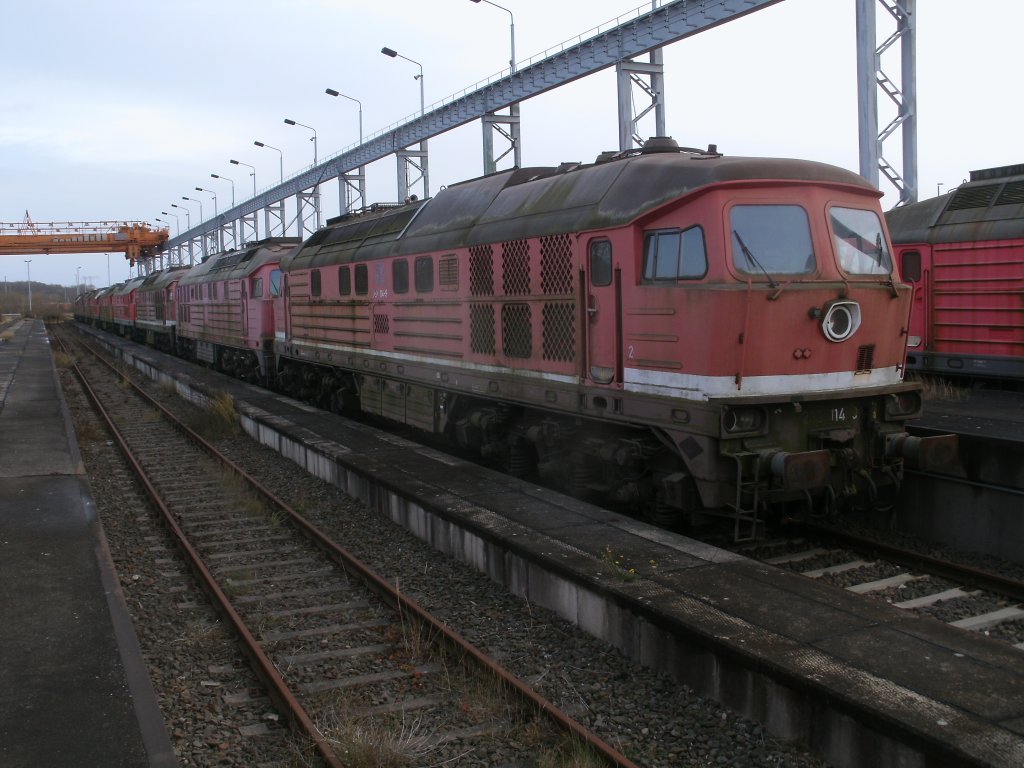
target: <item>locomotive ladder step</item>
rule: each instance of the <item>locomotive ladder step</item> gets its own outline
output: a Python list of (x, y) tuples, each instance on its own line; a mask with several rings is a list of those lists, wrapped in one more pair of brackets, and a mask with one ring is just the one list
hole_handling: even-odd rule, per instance
[[(759, 474), (760, 468), (759, 453), (746, 451), (731, 454), (736, 461), (737, 467), (736, 499), (734, 504), (727, 504), (733, 509), (734, 531), (734, 543), (756, 540), (759, 528), (763, 523), (758, 517)], [(753, 464), (753, 477), (751, 478), (744, 470), (745, 461)], [(750, 498), (750, 507), (743, 507), (744, 491)], [(745, 525), (750, 526), (744, 530)]]

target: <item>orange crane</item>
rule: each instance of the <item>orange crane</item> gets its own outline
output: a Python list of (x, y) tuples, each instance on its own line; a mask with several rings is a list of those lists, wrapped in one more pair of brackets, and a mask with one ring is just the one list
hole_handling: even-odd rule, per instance
[(153, 256), (168, 239), (169, 233), (167, 229), (153, 229), (146, 222), (126, 221), (80, 222), (58, 222), (34, 223), (26, 210), (25, 221), (18, 223), (0, 223), (0, 255), (105, 253), (114, 252), (123, 252), (133, 265), (142, 259)]

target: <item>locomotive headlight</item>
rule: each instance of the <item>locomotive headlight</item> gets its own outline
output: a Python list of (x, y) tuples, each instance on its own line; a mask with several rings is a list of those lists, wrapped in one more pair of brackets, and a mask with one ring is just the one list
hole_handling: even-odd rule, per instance
[(762, 431), (766, 421), (766, 416), (762, 409), (754, 407), (741, 407), (725, 410), (722, 415), (722, 426), (725, 433), (732, 434)]
[(885, 415), (887, 419), (912, 417), (920, 413), (922, 406), (921, 393), (915, 390), (890, 394), (885, 401)]
[(843, 341), (854, 335), (861, 323), (861, 310), (859, 305), (856, 301), (839, 300), (826, 305), (821, 329), (828, 340), (838, 342)]

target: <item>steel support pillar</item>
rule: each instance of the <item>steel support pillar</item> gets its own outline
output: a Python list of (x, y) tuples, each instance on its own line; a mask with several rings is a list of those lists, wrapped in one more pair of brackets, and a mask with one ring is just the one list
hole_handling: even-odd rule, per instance
[(239, 245), (237, 237), (237, 221), (230, 221), (220, 225), (218, 234), (221, 250), (224, 251), (231, 249), (238, 249)]
[(286, 236), (285, 206), (284, 199), (279, 202), (269, 205), (264, 209), (265, 223), (265, 237), (275, 237), (275, 227), (278, 229), (276, 236)]
[[(418, 151), (407, 148), (396, 151), (398, 169), (397, 184), (399, 200), (409, 200), (413, 195), (415, 186), (422, 181), (422, 199), (429, 197), (428, 165), (428, 142), (425, 140), (420, 142)], [(411, 178), (410, 168), (413, 173), (419, 173), (419, 177)]]
[[(860, 164), (860, 174), (875, 186), (879, 186), (879, 172), (885, 176), (899, 192), (898, 206), (918, 200), (916, 96), (916, 0), (856, 0), (857, 26), (858, 108)], [(902, 175), (883, 154), (884, 142), (898, 130), (902, 133)], [(900, 42), (900, 82), (898, 86), (883, 70), (883, 56), (896, 42)], [(895, 22), (895, 31), (881, 43), (877, 43), (876, 6), (880, 4)], [(878, 91), (889, 97), (896, 107), (895, 117), (879, 131)]]
[(203, 243), (203, 250), (205, 255), (208, 255), (221, 252), (223, 248), (220, 242), (219, 233), (219, 227), (218, 229), (209, 231), (204, 234)]
[[(660, 48), (651, 52), (649, 62), (621, 61), (616, 64), (619, 126), (619, 150), (623, 151), (642, 146), (644, 142), (639, 127), (640, 121), (653, 110), (655, 125), (654, 135), (661, 136), (666, 135), (666, 125), (664, 95), (664, 76), (663, 53)], [(638, 89), (642, 95), (641, 100), (642, 107), (638, 112), (634, 97)]]
[(241, 216), (238, 220), (240, 239), (239, 246), (243, 246), (247, 243), (251, 242), (255, 242), (259, 240), (258, 222), (258, 214), (254, 211), (253, 213)]
[[(496, 173), (498, 162), (512, 152), (513, 157), (513, 167), (522, 168), (520, 129), (520, 105), (517, 103), (510, 106), (508, 114), (500, 114), (496, 112), (488, 113), (482, 119), (484, 175)], [(495, 134), (507, 141), (508, 145), (500, 155), (495, 156)]]
[(319, 184), (310, 191), (300, 191), (296, 196), (297, 213), (296, 218), (297, 236), (304, 239), (322, 227)]
[(338, 176), (339, 192), (339, 210), (342, 215), (367, 206), (366, 195), (366, 184), (365, 167), (360, 167), (353, 173), (342, 174)]

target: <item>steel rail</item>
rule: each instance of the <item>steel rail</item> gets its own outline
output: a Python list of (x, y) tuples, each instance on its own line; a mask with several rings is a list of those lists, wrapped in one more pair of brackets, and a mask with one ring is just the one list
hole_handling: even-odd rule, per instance
[(857, 548), (872, 550), (897, 563), (908, 567), (926, 571), (938, 576), (1001, 595), (1017, 602), (1024, 602), (1024, 583), (972, 567), (950, 562), (942, 559), (836, 529), (816, 523), (802, 522), (795, 525), (810, 532)]
[[(295, 728), (313, 743), (320, 758), (329, 768), (346, 768), (345, 764), (339, 761), (323, 735), (290, 690), (273, 663), (257, 642), (175, 520), (172, 513), (140, 464), (78, 364), (72, 362), (72, 368), (98, 415), (105, 423), (119, 449), (160, 514), (202, 585), (216, 602), (215, 606), (229, 622), (242, 641), (246, 652), (279, 707), (284, 710)], [(155, 404), (166, 414), (163, 408), (87, 345), (82, 345), (126, 381), (151, 404)], [(67, 351), (64, 341), (60, 340), (61, 346)]]
[[(176, 428), (247, 483), (269, 503), (277, 507), (288, 516), (291, 522), (332, 560), (347, 572), (359, 578), (364, 584), (390, 603), (399, 611), (413, 616), (441, 637), (452, 648), (470, 658), (504, 685), (511, 689), (545, 715), (557, 726), (570, 733), (615, 768), (640, 768), (637, 765), (520, 679), (385, 580), (365, 564), (338, 544), (319, 528), (301, 515), (237, 464), (189, 427), (101, 356), (87, 344), (82, 344), (98, 359), (119, 375), (149, 404), (157, 409)], [(169, 523), (177, 529), (172, 519)]]

